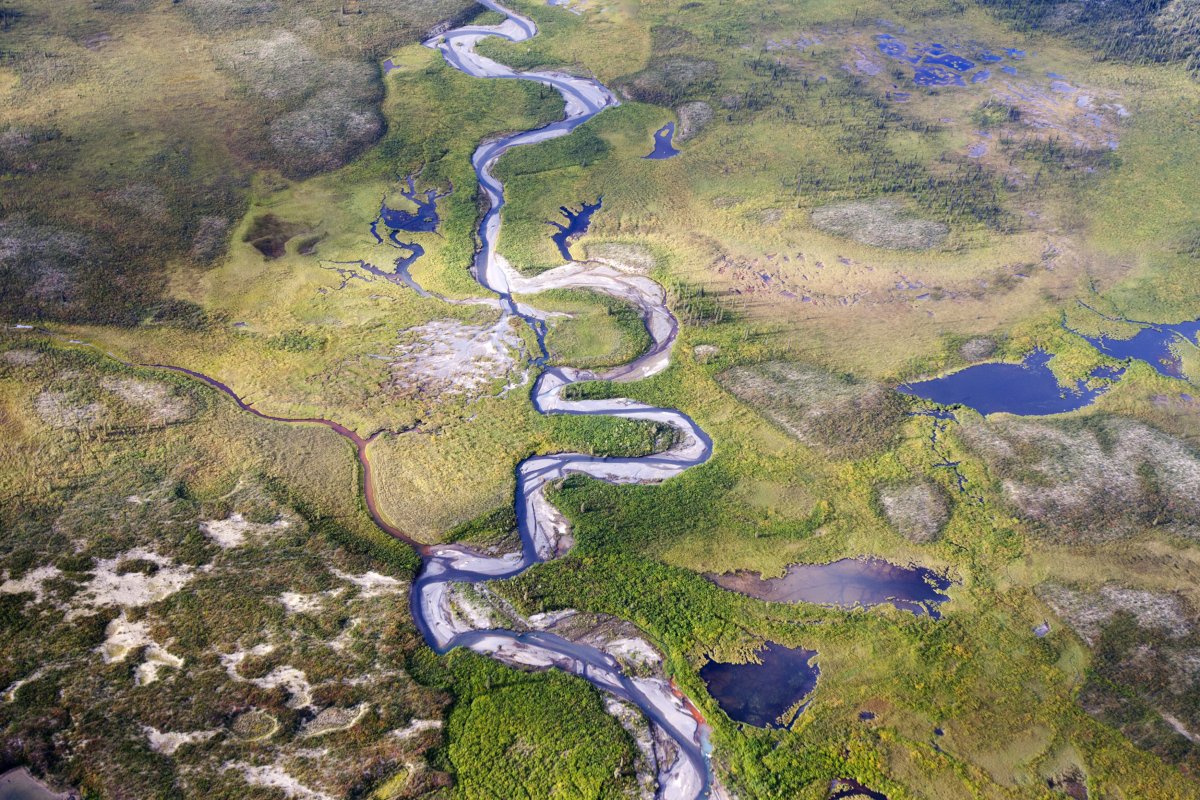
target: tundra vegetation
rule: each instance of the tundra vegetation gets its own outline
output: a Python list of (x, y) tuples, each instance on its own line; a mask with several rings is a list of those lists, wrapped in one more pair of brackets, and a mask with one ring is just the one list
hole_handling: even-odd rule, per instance
[[(629, 620), (664, 654), (664, 668), (713, 725), (715, 777), (739, 797), (824, 799), (833, 779), (852, 778), (890, 797), (1197, 797), (1200, 407), (1196, 387), (1137, 362), (1094, 405), (1059, 419), (981, 418), (966, 408), (939, 422), (891, 388), (904, 381), (1045, 347), (1064, 386), (1114, 362), (1068, 329), (1129, 337), (1142, 321), (1200, 318), (1197, 108), (1194, 15), (1185, 3), (776, 3), (666, 2), (556, 7), (517, 1), (542, 32), (525, 44), (488, 40), (479, 51), (505, 63), (595, 74), (623, 100), (567, 137), (510, 152), (495, 167), (508, 192), (499, 251), (524, 272), (561, 263), (550, 234), (560, 206), (604, 199), (573, 253), (647, 274), (662, 283), (681, 328), (670, 369), (643, 382), (574, 386), (573, 396), (626, 396), (686, 411), (714, 438), (714, 458), (661, 486), (614, 486), (573, 477), (548, 492), (574, 525), (575, 550), (493, 589), (520, 614), (572, 608)], [(649, 453), (667, 444), (669, 431), (607, 418), (543, 418), (529, 406), (533, 335), (499, 325), (496, 309), (423, 298), (387, 274), (401, 252), (371, 235), (382, 204), (412, 210), (397, 189), (407, 177), (438, 194), (438, 230), (396, 234), (424, 250), (409, 270), (422, 286), (457, 301), (479, 293), (468, 273), (480, 203), (468, 156), (482, 138), (556, 120), (562, 100), (543, 85), (467, 79), (417, 43), (437, 23), (477, 13), (467, 2), (108, 2), (0, 2), (0, 317), (10, 324), (0, 341), (0, 627), (0, 767), (21, 765), (99, 797), (615, 797), (640, 785), (634, 743), (595, 691), (573, 676), (520, 672), (465, 652), (435, 657), (411, 625), (405, 592), (418, 560), (365, 515), (352, 448), (325, 428), (264, 422), (185, 376), (120, 363), (174, 364), (215, 376), (268, 415), (332, 418), (367, 436), (381, 513), (416, 539), (512, 548), (514, 465), (533, 452)], [(790, 564), (862, 556), (922, 564), (956, 579), (939, 621), (885, 607), (848, 611), (799, 604), (778, 607), (722, 590), (701, 576), (744, 569), (778, 577)], [(749, 661), (766, 640), (818, 651), (820, 683), (790, 731), (735, 725), (706, 693), (698, 671), (708, 660)], [(649, 342), (631, 307), (575, 290), (520, 299), (549, 311), (551, 363), (596, 369), (626, 361)], [(1002, 57), (986, 80), (929, 86), (878, 47), (883, 33), (909, 45), (937, 41), (966, 58)], [(678, 157), (647, 162), (652, 133), (676, 120)], [(1196, 342), (1176, 343), (1188, 377), (1200, 380)]]

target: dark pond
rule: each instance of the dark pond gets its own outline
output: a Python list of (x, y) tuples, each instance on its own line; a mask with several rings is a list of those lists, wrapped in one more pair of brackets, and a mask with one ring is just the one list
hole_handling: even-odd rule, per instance
[(851, 798), (870, 798), (870, 800), (888, 800), (887, 796), (883, 793), (871, 790), (853, 779), (842, 778), (833, 781), (830, 790), (829, 800), (847, 800)]
[(562, 257), (568, 261), (573, 260), (569, 250), (569, 243), (571, 239), (584, 233), (589, 229), (592, 216), (602, 205), (602, 198), (598, 198), (595, 203), (582, 202), (581, 208), (577, 211), (565, 206), (560, 207), (560, 212), (566, 220), (566, 225), (552, 220), (548, 224), (558, 229), (557, 233), (553, 234), (551, 238), (556, 244)]
[[(1086, 381), (1079, 381), (1075, 387), (1062, 387), (1048, 366), (1052, 355), (1042, 350), (1034, 350), (1020, 363), (993, 362), (975, 365), (938, 378), (901, 385), (898, 391), (946, 406), (960, 405), (969, 407), (984, 415), (1002, 412), (1020, 415), (1045, 415), (1069, 412), (1089, 405), (1109, 388), (1110, 383), (1102, 383), (1089, 389)], [(1113, 381), (1120, 377), (1122, 370), (1099, 368), (1092, 373), (1091, 378)]]
[(768, 641), (756, 655), (762, 663), (732, 664), (710, 660), (698, 671), (709, 692), (728, 716), (735, 721), (763, 728), (785, 728), (790, 726), (799, 712), (787, 719), (779, 719), (811, 693), (817, 684), (819, 669), (811, 660), (817, 655), (815, 651), (790, 648)]
[(659, 160), (667, 159), (679, 154), (680, 151), (674, 147), (672, 141), (675, 130), (675, 126), (674, 122), (668, 122), (665, 126), (658, 130), (654, 135), (654, 147), (653, 152), (643, 157), (646, 159)]
[(870, 711), (861, 711), (858, 716), (860, 720), (866, 721), (875, 720), (876, 714)]
[(865, 607), (889, 604), (918, 616), (928, 615), (936, 619), (941, 617), (935, 606), (950, 599), (945, 591), (951, 583), (950, 579), (924, 567), (896, 565), (880, 559), (854, 559), (849, 558), (825, 564), (792, 564), (782, 577), (763, 580), (758, 572), (744, 571), (721, 575), (707, 574), (707, 578), (724, 588), (766, 601), (783, 603), (806, 602), (845, 608)]
[(1162, 375), (1174, 378), (1184, 378), (1182, 361), (1173, 348), (1181, 346), (1196, 346), (1200, 330), (1200, 320), (1172, 324), (1134, 323), (1146, 326), (1130, 339), (1116, 339), (1103, 336), (1094, 337), (1075, 332), (1106, 355), (1121, 360), (1136, 359), (1147, 363)]

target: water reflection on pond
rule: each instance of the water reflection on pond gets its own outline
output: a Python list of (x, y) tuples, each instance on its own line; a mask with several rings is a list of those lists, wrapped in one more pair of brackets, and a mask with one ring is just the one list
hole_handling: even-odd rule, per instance
[(766, 601), (784, 603), (807, 602), (844, 608), (866, 607), (889, 604), (918, 616), (928, 615), (936, 619), (941, 617), (935, 606), (950, 599), (945, 592), (952, 582), (949, 578), (930, 569), (914, 565), (902, 566), (875, 558), (855, 559), (848, 558), (825, 564), (792, 564), (782, 577), (763, 580), (760, 573), (748, 571), (719, 575), (710, 574), (705, 576), (721, 587)]

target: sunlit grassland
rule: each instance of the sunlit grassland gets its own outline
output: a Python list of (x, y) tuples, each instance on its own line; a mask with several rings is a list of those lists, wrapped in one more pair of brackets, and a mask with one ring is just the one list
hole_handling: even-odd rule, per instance
[[(280, 415), (333, 417), (366, 431), (402, 423), (413, 415), (379, 395), (378, 387), (386, 373), (369, 355), (388, 352), (398, 330), (443, 316), (478, 323), (496, 316), (485, 308), (450, 306), (433, 299), (421, 300), (411, 290), (359, 271), (369, 281), (345, 278), (330, 270), (336, 262), (365, 260), (387, 271), (401, 251), (375, 243), (368, 229), (386, 195), (395, 206), (403, 206), (393, 190), (400, 177), (422, 171), (419, 186), (456, 190), (439, 202), (443, 232), (405, 237), (427, 249), (412, 271), (429, 288), (463, 296), (481, 294), (467, 273), (475, 211), (475, 186), (468, 155), (486, 132), (536, 125), (545, 100), (536, 88), (508, 81), (491, 86), (444, 67), (435, 52), (416, 46), (404, 52), (403, 65), (389, 80), (394, 88), (385, 108), (394, 121), (388, 136), (369, 157), (337, 173), (294, 184), (268, 182), (259, 186), (249, 212), (233, 232), (229, 258), (205, 274), (175, 272), (175, 292), (202, 305), (212, 324), (198, 331), (163, 325), (153, 329), (74, 328), (73, 332), (141, 362), (172, 363), (209, 373), (255, 401), (262, 410)], [(306, 231), (292, 239), (283, 258), (268, 260), (242, 238), (255, 219), (269, 213)], [(282, 352), (267, 345), (269, 338), (298, 328), (324, 342), (318, 349), (299, 353)], [(297, 253), (298, 244), (311, 237), (321, 237), (312, 256)], [(476, 120), (475, 126), (449, 123), (463, 117)], [(440, 152), (424, 152), (436, 144)]]
[(663, 448), (662, 430), (642, 423), (603, 417), (543, 416), (531, 408), (526, 386), (516, 388), (503, 397), (481, 399), (468, 408), (466, 418), (396, 436), (383, 436), (370, 446), (379, 506), (384, 516), (418, 539), (437, 542), (456, 526), (513, 501), (516, 464), (533, 453), (570, 452), (623, 455), (643, 455)]
[(546, 344), (554, 363), (582, 368), (597, 368), (625, 364), (649, 348), (650, 338), (636, 308), (632, 305), (591, 292), (564, 290), (554, 290), (523, 299), (542, 310), (562, 315), (550, 319)]

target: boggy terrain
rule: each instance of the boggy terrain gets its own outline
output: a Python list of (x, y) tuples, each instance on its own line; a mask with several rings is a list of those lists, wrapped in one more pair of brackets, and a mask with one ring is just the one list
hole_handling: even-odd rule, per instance
[[(0, 587), (5, 635), (0, 762), (102, 796), (612, 797), (682, 791), (680, 748), (661, 723), (704, 731), (675, 696), (688, 697), (707, 728), (713, 793), (820, 800), (854, 791), (893, 798), (1194, 797), (1196, 584), (1197, 296), (1192, 118), (1200, 100), (1189, 60), (1194, 16), (1170, 3), (1149, 13), (1057, 3), (1029, 13), (1004, 4), (569, 3), (516, 5), (528, 24), (465, 4), (160, 2), (68, 4), (54, 14), (27, 0), (0, 5), (1, 266), (7, 271), (2, 362), (5, 464)], [(967, 403), (951, 409), (893, 391), (973, 365), (1033, 359), (1056, 405), (1020, 419)], [(946, 580), (934, 616), (908, 614), (885, 584), (789, 587), (816, 565), (871, 564)], [(211, 377), (267, 417), (335, 420), (360, 441), (376, 520), (415, 546), (385, 538), (363, 507), (353, 448), (326, 428), (258, 419), (187, 375), (121, 364), (173, 364)], [(563, 119), (558, 87), (467, 75), (477, 68), (549, 72), (569, 86), (610, 87), (603, 114), (579, 98), (558, 137), (513, 137)], [(427, 615), (411, 616), (416, 549), (458, 571)], [(662, 454), (661, 484), (609, 485), (593, 457)], [(740, 676), (770, 671), (780, 652), (804, 667), (760, 698)], [(598, 205), (567, 241), (568, 267), (554, 238), (562, 210)], [(789, 590), (760, 599), (716, 586), (706, 573)], [(473, 52), (419, 46), (465, 23)], [(607, 684), (658, 709), (649, 711), (599, 691)], [(648, 160), (668, 129), (675, 154)], [(625, 418), (539, 410), (615, 410)]]

